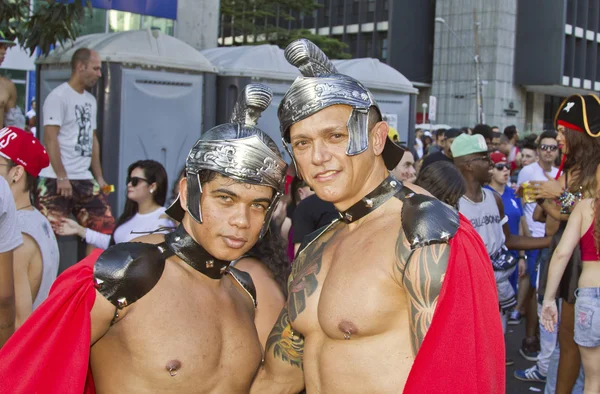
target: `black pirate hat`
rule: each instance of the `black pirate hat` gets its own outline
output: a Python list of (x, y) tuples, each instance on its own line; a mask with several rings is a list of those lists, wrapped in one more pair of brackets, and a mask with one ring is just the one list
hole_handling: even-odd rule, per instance
[(592, 94), (584, 96), (577, 94), (568, 97), (562, 102), (556, 114), (554, 124), (557, 129), (559, 125), (576, 131), (585, 132), (590, 136), (595, 138), (600, 136), (600, 100), (596, 95)]

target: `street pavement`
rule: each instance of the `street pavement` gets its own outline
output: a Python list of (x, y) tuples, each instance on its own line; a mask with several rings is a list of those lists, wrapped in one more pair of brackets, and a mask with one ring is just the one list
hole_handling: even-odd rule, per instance
[[(524, 382), (516, 379), (513, 374), (515, 370), (528, 368), (534, 365), (534, 362), (525, 360), (519, 353), (519, 348), (525, 333), (525, 319), (523, 318), (520, 324), (512, 326), (509, 324), (505, 340), (506, 344), (506, 351), (507, 357), (513, 359), (515, 363), (514, 365), (506, 367), (506, 394), (523, 394), (544, 393), (544, 383)], [(530, 388), (539, 389), (540, 391), (533, 390)]]

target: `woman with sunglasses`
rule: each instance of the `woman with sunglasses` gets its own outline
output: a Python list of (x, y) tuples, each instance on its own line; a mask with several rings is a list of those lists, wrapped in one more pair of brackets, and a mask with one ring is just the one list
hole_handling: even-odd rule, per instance
[(165, 203), (168, 184), (166, 171), (160, 163), (152, 160), (141, 160), (130, 165), (128, 169), (127, 184), (127, 199), (123, 213), (119, 218), (112, 235), (100, 233), (81, 226), (75, 221), (67, 218), (63, 219), (58, 229), (58, 235), (78, 235), (88, 243), (98, 248), (105, 249), (110, 245), (116, 243), (127, 242), (142, 235), (149, 233), (165, 233), (174, 228), (174, 224), (165, 214)]

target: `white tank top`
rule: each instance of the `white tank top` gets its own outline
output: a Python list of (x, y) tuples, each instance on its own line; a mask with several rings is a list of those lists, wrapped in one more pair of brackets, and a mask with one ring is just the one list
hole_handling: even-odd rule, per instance
[(459, 210), (466, 218), (470, 220), (473, 226), (482, 239), (490, 256), (494, 255), (505, 243), (505, 236), (502, 227), (508, 218), (501, 218), (497, 204), (492, 191), (487, 189), (482, 188), (483, 194), (483, 201), (478, 203), (473, 202), (465, 197), (461, 197), (459, 201)]
[(32, 237), (39, 247), (42, 259), (42, 277), (38, 293), (33, 303), (33, 311), (47, 298), (51, 287), (57, 276), (59, 264), (59, 251), (57, 242), (53, 231), (49, 222), (36, 208), (32, 210), (19, 210), (17, 213), (18, 220), (21, 227), (21, 232)]

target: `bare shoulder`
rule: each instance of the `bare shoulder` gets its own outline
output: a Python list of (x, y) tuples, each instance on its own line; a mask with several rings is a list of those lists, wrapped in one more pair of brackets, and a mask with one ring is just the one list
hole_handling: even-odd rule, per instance
[(250, 274), (253, 279), (260, 277), (265, 277), (272, 278), (273, 276), (272, 272), (258, 259), (254, 257), (244, 257), (235, 264), (235, 268), (246, 272)]
[(404, 186), (413, 191), (414, 193), (426, 195), (432, 197), (432, 196), (428, 191), (417, 185), (412, 183), (407, 182), (403, 182)]

